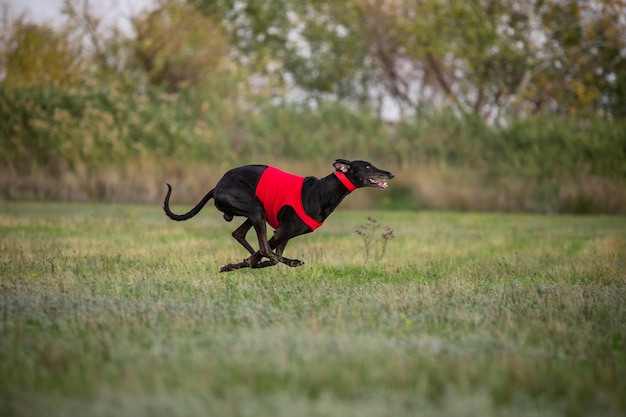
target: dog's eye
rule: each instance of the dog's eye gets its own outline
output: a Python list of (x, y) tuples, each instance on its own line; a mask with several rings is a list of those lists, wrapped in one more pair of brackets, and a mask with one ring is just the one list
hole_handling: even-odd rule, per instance
[(367, 164), (366, 169), (371, 169), (371, 167), (372, 166), (368, 165)]

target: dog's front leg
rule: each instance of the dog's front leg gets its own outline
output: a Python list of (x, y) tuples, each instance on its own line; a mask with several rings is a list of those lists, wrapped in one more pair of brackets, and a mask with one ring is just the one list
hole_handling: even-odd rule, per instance
[[(270, 266), (275, 265), (280, 262), (285, 262), (283, 257), (279, 254), (272, 252), (267, 256), (260, 254), (260, 252), (256, 252), (254, 255), (242, 261), (246, 263), (252, 268), (258, 268)], [(261, 261), (265, 257), (269, 259), (265, 261)]]
[(287, 258), (282, 255), (285, 249), (289, 239), (283, 237), (283, 230), (279, 230), (275, 235), (270, 241), (270, 246), (275, 249), (275, 255), (278, 260), (284, 264), (290, 267), (296, 267), (304, 265), (304, 262), (298, 259), (293, 259)]

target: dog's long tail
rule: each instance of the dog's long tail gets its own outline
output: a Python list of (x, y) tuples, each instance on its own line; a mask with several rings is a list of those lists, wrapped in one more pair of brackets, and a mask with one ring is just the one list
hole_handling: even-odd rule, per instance
[(176, 214), (171, 211), (169, 207), (169, 201), (172, 190), (171, 184), (167, 184), (168, 190), (163, 203), (163, 208), (166, 214), (170, 219), (178, 221), (182, 221), (187, 220), (193, 217), (201, 211), (201, 210), (210, 199), (213, 198), (213, 190), (209, 191), (196, 206), (186, 213), (181, 215)]

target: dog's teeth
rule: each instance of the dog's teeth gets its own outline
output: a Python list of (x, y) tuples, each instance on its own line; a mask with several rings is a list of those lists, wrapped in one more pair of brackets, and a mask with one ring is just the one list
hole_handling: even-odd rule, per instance
[(378, 186), (382, 188), (387, 188), (387, 183), (386, 179), (379, 179), (371, 178), (367, 180), (369, 181), (369, 182)]

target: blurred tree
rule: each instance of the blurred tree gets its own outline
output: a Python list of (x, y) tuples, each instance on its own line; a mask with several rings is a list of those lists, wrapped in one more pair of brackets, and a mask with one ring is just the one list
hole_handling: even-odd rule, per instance
[(66, 19), (65, 25), (68, 36), (72, 38), (74, 43), (83, 45), (83, 59), (91, 64), (89, 68), (101, 78), (106, 79), (110, 74), (114, 74), (123, 69), (126, 55), (124, 45), (126, 41), (123, 34), (118, 26), (105, 27), (103, 23), (103, 16), (99, 16), (93, 11), (89, 0), (64, 0), (62, 11)]
[(446, 101), (462, 114), (477, 114), (485, 117), (498, 118), (505, 109), (519, 111), (511, 108), (520, 102), (534, 73), (542, 64), (537, 55), (540, 48), (538, 44), (538, 23), (536, 11), (542, 0), (514, 1), (472, 0), (464, 2), (444, 2), (435, 0), (427, 4), (426, 8), (415, 21), (413, 32), (412, 58), (421, 60), (426, 69), (425, 80), (427, 86), (435, 84), (444, 95)]
[(231, 35), (232, 54), (251, 71), (269, 78), (268, 82), (286, 85), (290, 93), (304, 92), (307, 97), (322, 100), (328, 99), (365, 102), (369, 93), (371, 67), (368, 61), (367, 40), (363, 36), (361, 11), (350, 0), (295, 2), (288, 0), (196, 0), (195, 3), (204, 13), (222, 18)]
[(423, 111), (429, 108), (451, 107), (459, 114), (474, 114), (493, 119), (507, 114), (522, 115), (540, 112), (600, 112), (617, 116), (624, 113), (626, 53), (626, 2), (622, 0), (469, 0), (462, 2), (439, 0), (314, 0), (306, 2), (282, 0), (195, 0), (195, 4), (206, 13), (221, 17), (233, 35), (233, 46), (244, 63), (266, 69), (271, 62), (274, 73), (311, 95), (321, 99), (330, 98), (377, 104), (385, 97), (391, 98), (407, 111)]
[(48, 84), (63, 86), (78, 82), (81, 78), (82, 64), (80, 47), (68, 39), (67, 33), (55, 30), (47, 25), (28, 23), (21, 17), (12, 22), (2, 35), (2, 39), (0, 55), (2, 59), (1, 63), (4, 69), (4, 78), (3, 83), (6, 87)]
[(282, 55), (285, 69), (290, 75), (297, 86), (313, 94), (316, 98), (321, 99), (330, 97), (362, 103), (367, 101), (371, 90), (375, 68), (371, 65), (362, 11), (349, 0), (311, 2), (308, 6), (301, 5), (292, 11), (291, 20), (294, 26), (288, 37), (289, 41)]
[(543, 52), (551, 64), (537, 79), (536, 93), (534, 98), (537, 110), (555, 110), (561, 113), (576, 114), (589, 113), (615, 117), (626, 117), (626, 0), (568, 0), (547, 2), (543, 5), (542, 22), (546, 40)]
[(157, 8), (133, 19), (132, 23), (137, 37), (130, 43), (133, 54), (139, 64), (148, 75), (151, 84), (165, 87), (167, 91), (174, 92), (187, 85), (197, 85), (208, 79), (223, 63), (227, 51), (228, 39), (220, 21), (199, 12), (197, 8), (182, 1), (170, 0), (165, 2)]
[(385, 99), (396, 103), (401, 113), (422, 113), (449, 107), (458, 115), (475, 115), (492, 120), (508, 115), (521, 116), (538, 113), (552, 113), (626, 117), (626, 0), (470, 0), (459, 2), (444, 0), (310, 0), (302, 3), (289, 0), (160, 0), (149, 10), (132, 18), (133, 34), (129, 36), (115, 30), (105, 34), (101, 20), (90, 11), (89, 0), (65, 0), (64, 10), (69, 19), (67, 28), (56, 29), (19, 20), (2, 33), (2, 73), (5, 85), (53, 82), (62, 85), (78, 82), (86, 69), (96, 69), (102, 83), (126, 74), (138, 74), (148, 82), (174, 92), (188, 85), (197, 85), (217, 76), (223, 68), (245, 69), (249, 94), (283, 98), (294, 97), (319, 100), (339, 100), (351, 104), (367, 104), (380, 112)]

